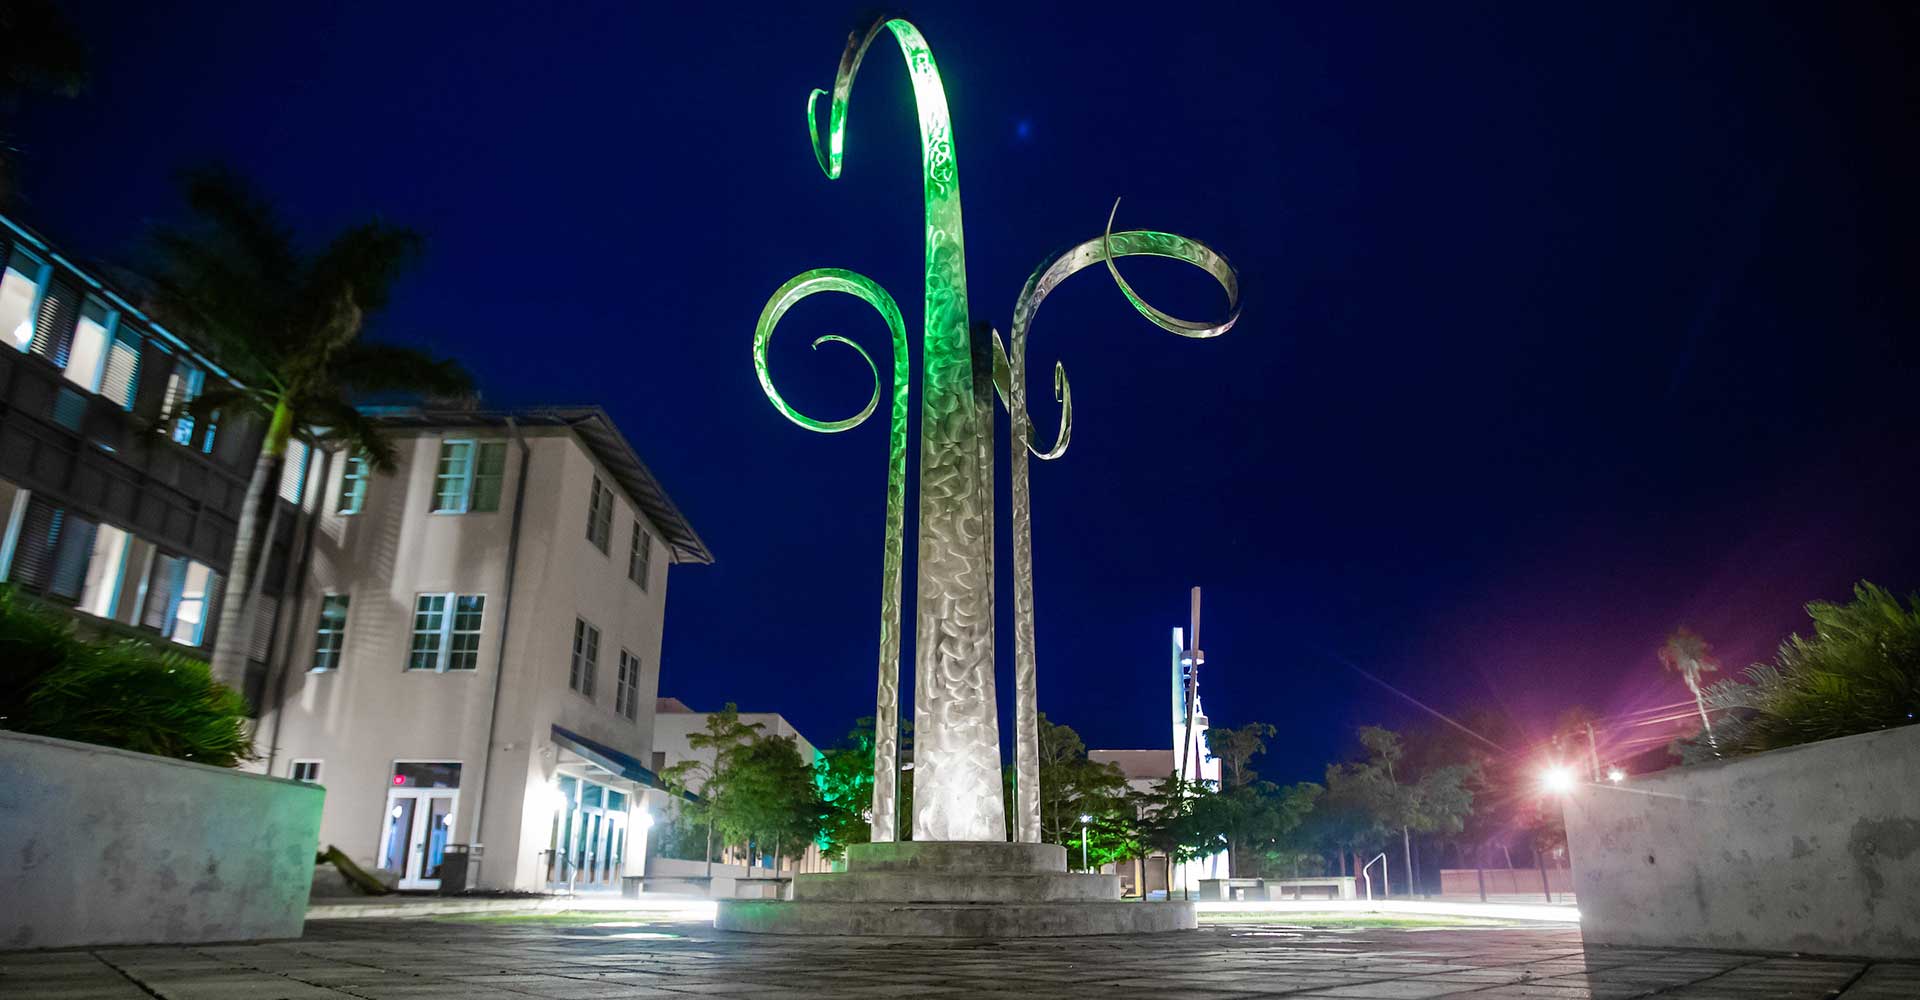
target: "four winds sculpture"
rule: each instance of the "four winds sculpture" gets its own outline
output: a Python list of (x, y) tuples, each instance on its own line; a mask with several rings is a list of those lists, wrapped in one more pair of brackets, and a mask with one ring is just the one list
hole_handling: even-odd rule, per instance
[[(1071, 395), (1064, 369), (1056, 363), (1054, 385), (1062, 416), (1052, 444), (1040, 447), (1027, 410), (1025, 343), (1034, 313), (1053, 288), (1078, 271), (1103, 263), (1122, 293), (1144, 317), (1164, 330), (1193, 339), (1217, 336), (1232, 328), (1239, 311), (1238, 277), (1221, 255), (1203, 243), (1174, 234), (1144, 230), (1114, 231), (1112, 213), (1103, 234), (1046, 259), (1033, 272), (1015, 303), (1009, 339), (969, 319), (956, 153), (944, 90), (930, 47), (916, 27), (901, 18), (883, 18), (850, 37), (835, 80), (824, 144), (817, 121), (818, 89), (807, 100), (814, 155), (830, 180), (842, 173), (850, 90), (868, 47), (886, 30), (904, 55), (914, 90), (922, 144), (926, 255), (923, 320), (915, 653), (915, 841), (1006, 841), (994, 676), (993, 421), (996, 394), (1010, 416), (1016, 652), (1016, 841), (1039, 842), (1038, 756), (1028, 456), (1049, 460), (1065, 453), (1071, 430)], [(838, 292), (858, 297), (877, 310), (892, 336), (887, 479), (871, 840), (896, 839), (897, 718), (910, 346), (898, 305), (878, 283), (849, 269), (819, 268), (796, 275), (776, 291), (759, 317), (754, 339), (754, 363), (763, 390), (779, 412), (804, 428), (832, 434), (859, 426), (879, 407), (884, 384), (872, 355), (848, 338), (829, 334), (812, 343), (841, 343), (859, 354), (874, 375), (874, 389), (863, 410), (843, 420), (818, 420), (785, 403), (767, 371), (767, 349), (775, 327), (794, 304), (815, 293)], [(1189, 322), (1163, 313), (1138, 296), (1116, 268), (1115, 259), (1138, 254), (1173, 258), (1205, 269), (1227, 293), (1228, 317), (1217, 323)]]

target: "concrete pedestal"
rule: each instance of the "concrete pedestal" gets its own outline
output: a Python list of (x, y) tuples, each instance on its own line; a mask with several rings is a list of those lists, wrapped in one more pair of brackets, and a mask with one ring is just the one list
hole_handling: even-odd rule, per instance
[(797, 875), (793, 901), (720, 900), (715, 925), (721, 930), (798, 935), (1010, 938), (1145, 933), (1195, 929), (1198, 923), (1191, 902), (1121, 902), (1119, 876), (1067, 872), (1065, 848), (1053, 845), (988, 842), (895, 842), (852, 846), (846, 872)]

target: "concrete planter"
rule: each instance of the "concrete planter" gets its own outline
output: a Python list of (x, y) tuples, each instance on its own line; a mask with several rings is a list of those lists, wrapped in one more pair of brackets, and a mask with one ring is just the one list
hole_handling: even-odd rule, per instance
[(238, 941), (297, 937), (301, 933), (313, 870), (324, 790), (314, 785), (63, 740), (0, 731), (0, 908), (0, 950), (127, 944)]
[(1589, 785), (1568, 799), (1566, 819), (1584, 937), (1589, 943), (1672, 946), (1893, 958), (1920, 958), (1920, 726), (1909, 726), (1634, 778), (1619, 786)]

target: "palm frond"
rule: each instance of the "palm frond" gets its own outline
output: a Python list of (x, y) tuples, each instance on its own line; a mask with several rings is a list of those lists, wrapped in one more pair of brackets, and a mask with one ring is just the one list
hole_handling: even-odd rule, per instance
[(342, 350), (334, 359), (332, 371), (335, 379), (342, 387), (357, 393), (392, 392), (414, 392), (443, 397), (462, 396), (472, 392), (473, 380), (463, 367), (451, 359), (436, 359), (416, 349), (394, 345), (357, 342)]
[(296, 411), (302, 424), (325, 428), (321, 440), (339, 446), (366, 459), (368, 465), (378, 472), (391, 473), (398, 463), (395, 448), (386, 432), (349, 403), (337, 398), (305, 398), (296, 403)]

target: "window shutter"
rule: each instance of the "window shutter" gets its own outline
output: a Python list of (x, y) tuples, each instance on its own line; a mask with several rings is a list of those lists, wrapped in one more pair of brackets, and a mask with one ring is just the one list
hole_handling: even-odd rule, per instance
[(23, 519), (9, 578), (15, 584), (29, 591), (39, 591), (44, 588), (52, 573), (54, 552), (64, 512), (38, 496), (32, 496)]
[(47, 591), (51, 595), (69, 599), (77, 599), (84, 581), (91, 556), (97, 524), (68, 512), (63, 519), (55, 547), (52, 572)]
[(72, 339), (78, 317), (78, 295), (74, 287), (60, 279), (51, 280), (41, 302), (30, 351), (64, 369), (68, 361)]
[(134, 408), (140, 365), (140, 337), (122, 328), (116, 332), (115, 339), (110, 347), (100, 390), (102, 395), (129, 411)]
[(143, 626), (165, 632), (170, 631), (183, 562), (180, 558), (163, 554), (155, 554), (141, 621)]

